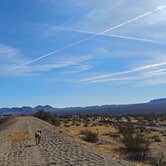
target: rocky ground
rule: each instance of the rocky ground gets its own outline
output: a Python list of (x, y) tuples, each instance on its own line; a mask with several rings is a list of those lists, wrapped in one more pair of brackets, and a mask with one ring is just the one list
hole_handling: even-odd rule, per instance
[[(62, 166), (128, 166), (132, 165), (125, 161), (116, 160), (112, 158), (107, 158), (95, 152), (74, 140), (74, 139), (67, 136), (57, 131), (56, 131), (55, 127), (45, 122), (40, 120), (33, 117), (16, 117), (12, 122), (0, 127), (0, 165), (5, 166), (55, 166), (53, 165)], [(37, 129), (42, 129), (42, 139), (40, 145), (35, 145), (34, 134)]]

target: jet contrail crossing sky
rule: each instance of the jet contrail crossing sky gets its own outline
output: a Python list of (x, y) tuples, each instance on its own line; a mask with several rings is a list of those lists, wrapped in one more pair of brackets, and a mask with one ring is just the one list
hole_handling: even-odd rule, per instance
[(29, 65), (33, 63), (37, 62), (45, 58), (55, 54), (68, 48), (70, 48), (84, 42), (97, 37), (98, 36), (102, 35), (106, 33), (122, 27), (126, 25), (136, 21), (153, 14), (153, 13), (161, 11), (165, 9), (166, 9), (166, 5), (161, 5), (163, 6), (158, 6), (158, 7), (151, 11), (145, 12), (144, 14), (138, 15), (138, 16), (123, 22), (117, 25), (111, 27), (107, 29), (102, 32), (95, 34), (92, 35), (88, 37), (74, 42), (66, 46), (55, 50), (43, 55), (31, 60), (26, 62), (26, 63), (19, 65), (21, 66), (19, 66), (15, 68), (20, 68), (22, 66)]

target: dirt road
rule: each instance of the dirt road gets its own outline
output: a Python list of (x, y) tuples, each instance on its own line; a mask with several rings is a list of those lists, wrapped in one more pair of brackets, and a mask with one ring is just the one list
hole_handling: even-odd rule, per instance
[[(55, 127), (45, 122), (40, 120), (33, 117), (17, 117), (14, 122), (10, 124), (5, 127), (4, 126), (0, 128), (0, 166), (59, 166), (130, 166), (127, 162), (122, 161), (118, 161), (114, 159), (105, 157), (95, 152), (81, 144), (75, 141), (75, 140), (56, 131)], [(34, 132), (39, 129), (43, 130), (42, 131), (43, 136), (40, 145), (35, 145)]]

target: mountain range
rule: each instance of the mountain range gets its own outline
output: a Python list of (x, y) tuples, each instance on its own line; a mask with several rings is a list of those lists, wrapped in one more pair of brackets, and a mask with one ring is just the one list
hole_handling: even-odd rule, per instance
[(111, 105), (94, 106), (82, 107), (74, 107), (58, 108), (47, 105), (45, 106), (27, 107), (28, 106), (20, 107), (4, 108), (0, 108), (0, 114), (2, 115), (6, 115), (10, 114), (15, 115), (29, 115), (34, 113), (39, 110), (43, 109), (43, 110), (51, 112), (56, 114), (60, 116), (69, 115), (114, 115), (134, 114), (151, 114), (149, 113), (158, 114), (166, 114), (166, 98), (161, 98), (163, 99), (156, 99), (146, 103), (135, 104)]

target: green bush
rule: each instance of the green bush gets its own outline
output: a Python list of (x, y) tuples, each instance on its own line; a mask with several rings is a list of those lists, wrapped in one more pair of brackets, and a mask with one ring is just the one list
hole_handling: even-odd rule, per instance
[(60, 121), (58, 117), (55, 115), (49, 112), (47, 112), (43, 110), (40, 110), (38, 111), (33, 115), (38, 118), (46, 121), (52, 124), (52, 125), (59, 126), (60, 125)]
[(0, 124), (2, 124), (8, 120), (10, 118), (6, 117), (0, 116)]
[(91, 130), (85, 130), (81, 131), (81, 134), (83, 134), (83, 140), (88, 141), (86, 142), (96, 143), (98, 140), (98, 133), (90, 131)]
[(146, 156), (149, 149), (149, 144), (147, 140), (141, 132), (140, 130), (135, 128), (132, 124), (128, 124), (128, 125), (121, 127), (119, 127), (119, 129), (123, 137), (122, 136), (122, 141), (125, 146), (127, 151), (130, 152), (130, 157), (136, 160), (140, 160), (140, 161), (144, 160)]

